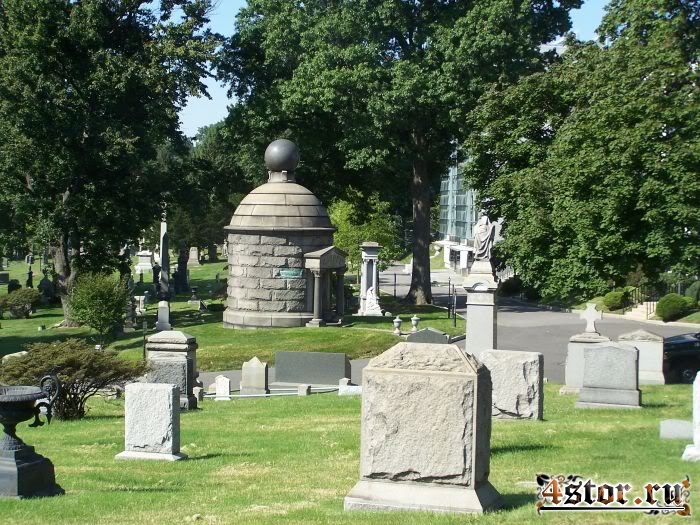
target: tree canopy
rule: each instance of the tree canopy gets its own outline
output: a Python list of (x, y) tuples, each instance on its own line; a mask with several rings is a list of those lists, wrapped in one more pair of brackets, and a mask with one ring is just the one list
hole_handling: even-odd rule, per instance
[(582, 5), (580, 0), (530, 2), (521, 0), (440, 1), (378, 0), (251, 0), (238, 16), (236, 31), (218, 68), (240, 101), (233, 107), (226, 123), (239, 138), (240, 159), (250, 170), (260, 170), (260, 158), (267, 142), (282, 135), (297, 142), (303, 155), (298, 177), (322, 197), (329, 188), (337, 194), (353, 186), (365, 192), (380, 191), (384, 200), (411, 203), (408, 212), (414, 223), (413, 270), (409, 299), (418, 303), (431, 302), (429, 262), (430, 209), (440, 176), (447, 171), (457, 140), (463, 137), (466, 116), (474, 109), (481, 94), (493, 81), (510, 81), (524, 73), (542, 68), (549, 58), (538, 47), (570, 29), (568, 10)]
[(159, 215), (167, 196), (179, 183), (158, 168), (156, 149), (167, 142), (174, 148), (184, 148), (177, 115), (188, 95), (205, 93), (203, 78), (209, 74), (207, 62), (212, 59), (219, 39), (206, 28), (210, 0), (164, 0), (160, 2), (105, 0), (1, 0), (0, 5), (0, 181), (2, 185), (0, 233), (6, 244), (16, 232), (40, 231), (53, 247), (60, 292), (64, 298), (79, 270), (101, 270), (115, 265), (119, 246), (138, 238), (140, 230)]
[(473, 131), (463, 145), (469, 159), (464, 169), (472, 185), (480, 190), (494, 216), (504, 217), (504, 240), (498, 247), (499, 256), (514, 268), (526, 285), (535, 288), (546, 298), (566, 300), (589, 297), (625, 283), (628, 274), (639, 269), (652, 281), (669, 269), (696, 276), (700, 270), (700, 177), (700, 114), (698, 80), (699, 13), (694, 3), (686, 0), (616, 0), (610, 3), (599, 31), (600, 43), (569, 41), (561, 62), (509, 86), (494, 86), (484, 96), (468, 120)]

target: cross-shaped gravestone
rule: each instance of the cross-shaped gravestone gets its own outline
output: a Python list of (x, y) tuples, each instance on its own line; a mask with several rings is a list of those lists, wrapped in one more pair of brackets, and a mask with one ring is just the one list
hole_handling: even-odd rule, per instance
[(597, 311), (595, 303), (587, 303), (586, 308), (583, 312), (580, 313), (580, 318), (587, 321), (586, 327), (584, 331), (586, 333), (598, 333), (595, 327), (595, 321), (602, 319), (602, 312)]

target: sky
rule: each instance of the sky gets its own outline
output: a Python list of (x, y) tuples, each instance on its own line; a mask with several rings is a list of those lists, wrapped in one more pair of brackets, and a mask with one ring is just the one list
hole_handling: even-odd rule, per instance
[[(228, 112), (227, 107), (231, 102), (226, 95), (227, 88), (222, 86), (212, 79), (206, 81), (211, 99), (190, 97), (186, 106), (179, 113), (181, 128), (186, 136), (193, 137), (201, 127), (216, 123), (224, 118)], [(608, 4), (608, 0), (584, 0), (583, 6), (579, 9), (571, 12), (573, 30), (582, 41), (595, 38), (595, 31), (603, 16), (604, 7)], [(210, 17), (210, 26), (212, 30), (226, 36), (230, 36), (233, 32), (236, 13), (246, 4), (245, 0), (219, 0)]]

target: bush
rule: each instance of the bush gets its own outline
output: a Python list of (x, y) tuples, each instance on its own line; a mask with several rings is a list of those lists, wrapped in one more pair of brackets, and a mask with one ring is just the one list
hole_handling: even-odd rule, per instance
[(607, 308), (611, 311), (619, 310), (628, 305), (629, 303), (629, 292), (620, 290), (616, 290), (607, 293), (603, 298), (603, 302)]
[(12, 317), (17, 319), (29, 317), (34, 307), (40, 303), (41, 294), (36, 290), (29, 287), (24, 289), (18, 289), (0, 299), (0, 311), (8, 309)]
[(522, 282), (518, 276), (512, 276), (499, 284), (498, 289), (498, 294), (502, 296), (512, 296), (516, 295), (520, 293), (522, 289)]
[(122, 321), (125, 315), (127, 302), (130, 298), (126, 283), (111, 275), (99, 273), (88, 273), (79, 276), (71, 292), (69, 301), (71, 313), (75, 320), (92, 328), (98, 333), (98, 343), (103, 345), (107, 337)]
[(11, 279), (8, 284), (8, 294), (12, 293), (13, 291), (21, 289), (22, 287), (18, 280), (16, 279)]
[(671, 293), (664, 296), (658, 301), (656, 309), (656, 315), (666, 322), (680, 318), (693, 309), (695, 303), (691, 298), (675, 293)]
[(696, 306), (700, 301), (700, 281), (695, 281), (686, 289), (684, 295), (690, 298)]
[(17, 385), (38, 385), (39, 380), (48, 373), (55, 373), (61, 382), (62, 390), (53, 407), (54, 413), (58, 419), (69, 420), (81, 419), (86, 415), (85, 404), (88, 399), (100, 391), (110, 386), (130, 381), (144, 374), (147, 366), (141, 361), (133, 362), (120, 359), (116, 351), (97, 351), (83, 340), (69, 339), (64, 341), (48, 343), (35, 343), (26, 347), (28, 354), (13, 358), (0, 366), (0, 382)]

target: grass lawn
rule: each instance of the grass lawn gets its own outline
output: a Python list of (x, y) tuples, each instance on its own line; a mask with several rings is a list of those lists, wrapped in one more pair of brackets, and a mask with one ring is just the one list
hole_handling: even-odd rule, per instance
[(535, 474), (579, 474), (598, 482), (629, 483), (634, 487), (630, 495), (643, 495), (643, 485), (649, 482), (678, 482), (690, 475), (691, 494), (697, 492), (700, 465), (680, 461), (686, 440), (659, 440), (659, 420), (668, 418), (691, 419), (691, 386), (672, 385), (643, 388), (643, 410), (583, 410), (574, 408), (575, 396), (557, 396), (558, 385), (546, 384), (545, 389), (545, 422), (493, 422), (491, 445), (490, 481), (503, 496), (506, 509), (479, 517), (414, 513), (344, 513), (343, 498), (358, 479), (360, 414), (360, 399), (329, 394), (222, 402), (204, 401), (202, 410), (181, 414), (181, 449), (190, 456), (187, 461), (171, 462), (114, 461), (114, 455), (123, 450), (123, 400), (94, 400), (86, 419), (76, 422), (57, 422), (35, 429), (21, 423), (18, 435), (55, 463), (57, 482), (67, 491), (62, 497), (28, 500), (0, 500), (0, 513), (3, 525), (49, 523), (73, 524), (214, 523), (300, 523), (437, 524), (477, 523), (481, 524), (655, 522), (660, 518), (634, 513), (551, 513), (538, 517), (535, 512)]

